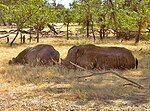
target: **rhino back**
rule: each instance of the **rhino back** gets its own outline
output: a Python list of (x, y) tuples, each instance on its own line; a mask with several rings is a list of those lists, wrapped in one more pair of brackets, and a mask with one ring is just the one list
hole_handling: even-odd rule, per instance
[(130, 69), (135, 67), (135, 59), (131, 51), (127, 49), (118, 47), (105, 47), (103, 48), (101, 47), (98, 54), (98, 67), (102, 68), (103, 69)]
[(42, 64), (46, 64), (50, 62), (54, 63), (55, 62), (59, 62), (60, 55), (59, 52), (52, 47), (50, 46), (46, 46), (40, 50), (37, 56), (37, 57), (40, 61)]
[[(26, 60), (27, 58), (28, 63), (33, 64), (46, 64), (51, 61), (52, 61), (51, 58), (54, 52), (55, 53), (59, 54), (59, 52), (55, 50), (53, 46), (46, 44), (42, 44), (38, 45), (33, 48), (32, 47), (32, 51), (31, 49), (30, 51), (26, 56)], [(58, 57), (57, 59), (59, 59)]]

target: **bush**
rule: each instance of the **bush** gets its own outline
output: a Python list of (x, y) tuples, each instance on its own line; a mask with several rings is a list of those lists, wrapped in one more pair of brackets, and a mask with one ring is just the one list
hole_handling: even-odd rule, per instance
[(145, 33), (147, 34), (143, 34), (143, 38), (141, 39), (146, 40), (150, 40), (150, 33)]

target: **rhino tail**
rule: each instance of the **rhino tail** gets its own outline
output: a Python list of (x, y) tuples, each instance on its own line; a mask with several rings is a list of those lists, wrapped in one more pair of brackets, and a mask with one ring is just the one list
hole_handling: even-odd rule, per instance
[(136, 70), (138, 67), (138, 59), (136, 57)]

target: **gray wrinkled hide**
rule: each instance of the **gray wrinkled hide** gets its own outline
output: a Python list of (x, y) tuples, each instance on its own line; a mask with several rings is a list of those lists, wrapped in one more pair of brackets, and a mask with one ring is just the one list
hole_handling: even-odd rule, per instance
[(72, 46), (74, 47), (70, 48), (66, 57), (66, 58), (60, 62), (68, 68), (76, 69), (74, 68), (76, 67), (71, 64), (70, 65), (70, 61), (82, 67), (89, 69), (107, 70), (114, 69), (131, 69), (135, 68), (137, 64), (135, 59), (131, 51), (125, 48), (119, 47), (101, 47), (90, 44), (85, 44), (87, 45)]
[(55, 62), (59, 62), (59, 59), (60, 55), (58, 51), (54, 49), (54, 47), (50, 45), (46, 44), (42, 44), (38, 45), (34, 47), (30, 47), (25, 49), (17, 55), (17, 57), (12, 59), (12, 60), (9, 61), (10, 64), (21, 63), (19, 64), (24, 64), (28, 63), (26, 64), (38, 65), (53, 64), (55, 64)]

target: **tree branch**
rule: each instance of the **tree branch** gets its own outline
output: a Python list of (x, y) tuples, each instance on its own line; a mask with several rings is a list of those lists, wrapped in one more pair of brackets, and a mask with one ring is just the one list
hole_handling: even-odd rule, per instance
[[(133, 86), (135, 87), (135, 84), (138, 88), (143, 89), (145, 88), (141, 85), (123, 76), (121, 76), (123, 75), (117, 72), (112, 70), (108, 70), (104, 71), (96, 72), (89, 70), (88, 71), (91, 73), (92, 73), (92, 74), (85, 76), (80, 76), (76, 78), (84, 78), (98, 75), (102, 74), (100, 75), (104, 74), (111, 73), (119, 77), (120, 78), (124, 79), (125, 80), (134, 84)], [(71, 64), (83, 70), (87, 70), (87, 69), (84, 68), (70, 61)]]

